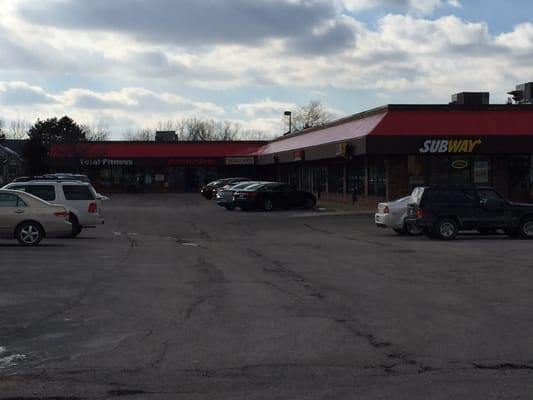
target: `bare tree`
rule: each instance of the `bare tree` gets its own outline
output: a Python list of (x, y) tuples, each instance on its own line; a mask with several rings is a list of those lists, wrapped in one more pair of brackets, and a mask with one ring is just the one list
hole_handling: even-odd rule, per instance
[(242, 140), (268, 140), (269, 138), (267, 134), (263, 131), (259, 130), (244, 130), (239, 133), (239, 139)]
[(4, 129), (5, 123), (1, 118), (0, 121), (0, 142), (4, 140), (5, 140), (6, 136), (4, 132)]
[(21, 140), (28, 138), (28, 132), (31, 126), (29, 122), (21, 119), (17, 119), (11, 121), (9, 130), (7, 136), (12, 139), (16, 139)]
[(124, 136), (125, 139), (129, 141), (154, 141), (155, 139), (155, 131), (145, 128), (146, 129), (142, 129), (135, 131), (127, 131)]
[[(299, 131), (328, 123), (336, 116), (326, 109), (319, 100), (312, 100), (306, 105), (300, 106), (292, 115), (292, 131)], [(288, 120), (285, 121), (288, 127)]]
[(87, 141), (103, 141), (108, 140), (110, 134), (109, 125), (101, 121), (96, 123), (89, 126), (84, 127), (87, 133)]

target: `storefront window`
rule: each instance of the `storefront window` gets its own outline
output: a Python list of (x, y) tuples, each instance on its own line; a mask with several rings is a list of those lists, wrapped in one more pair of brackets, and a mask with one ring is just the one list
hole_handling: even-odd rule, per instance
[(450, 166), (450, 162), (448, 156), (431, 156), (429, 163), (429, 184), (433, 185), (444, 184), (448, 184), (448, 178)]
[(358, 158), (350, 162), (347, 167), (347, 193), (352, 194), (355, 187), (355, 192), (359, 195), (363, 195), (365, 191), (365, 162), (364, 158)]
[(530, 175), (531, 166), (530, 165), (530, 156), (511, 156), (509, 159), (509, 182), (510, 196), (512, 200), (525, 201), (529, 199), (530, 185), (531, 180)]
[(470, 184), (471, 161), (470, 157), (462, 155), (454, 155), (449, 157), (449, 183), (456, 185), (466, 185)]
[(472, 168), (473, 183), (476, 185), (490, 185), (491, 179), (490, 180), (491, 175), (491, 171), (490, 158), (487, 156), (474, 156), (472, 162), (473, 163)]
[(326, 187), (328, 180), (328, 170), (327, 166), (324, 166), (320, 165), (322, 166), (315, 166), (314, 169), (313, 180), (314, 178), (314, 183), (313, 185), (315, 193), (322, 193), (326, 192)]
[(384, 159), (369, 159), (368, 184), (368, 194), (376, 196), (386, 196), (386, 165)]
[(311, 192), (313, 189), (313, 167), (310, 165), (306, 165), (302, 167), (302, 184), (301, 189), (304, 190)]
[(328, 193), (343, 193), (344, 167), (342, 163), (335, 163), (328, 166)]
[(409, 192), (411, 192), (415, 187), (425, 185), (425, 176), (424, 178), (425, 171), (424, 167), (426, 163), (427, 159), (425, 156), (408, 156), (408, 178)]

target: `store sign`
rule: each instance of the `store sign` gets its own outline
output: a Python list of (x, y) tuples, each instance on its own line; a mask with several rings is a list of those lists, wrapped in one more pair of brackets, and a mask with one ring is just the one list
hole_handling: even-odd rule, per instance
[(293, 161), (303, 161), (305, 158), (305, 151), (303, 150), (296, 150), (298, 151), (293, 151)]
[(348, 143), (341, 143), (337, 145), (336, 154), (337, 157), (345, 157), (347, 153), (348, 145)]
[(80, 159), (80, 164), (83, 166), (133, 166), (135, 161), (131, 160), (121, 160), (104, 158), (102, 159)]
[(419, 153), (425, 154), (426, 153), (434, 154), (435, 153), (473, 153), (476, 147), (482, 144), (482, 139), (472, 140), (461, 139), (451, 140), (442, 139), (440, 140), (426, 140), (421, 148), (419, 148)]
[(254, 165), (255, 163), (255, 159), (252, 155), (252, 157), (227, 157), (225, 160), (226, 165)]
[(455, 169), (464, 169), (468, 167), (468, 161), (466, 160), (455, 160), (451, 163), (451, 167)]
[(167, 165), (172, 166), (189, 166), (193, 167), (198, 166), (212, 166), (216, 165), (216, 160), (212, 159), (168, 159), (167, 161)]

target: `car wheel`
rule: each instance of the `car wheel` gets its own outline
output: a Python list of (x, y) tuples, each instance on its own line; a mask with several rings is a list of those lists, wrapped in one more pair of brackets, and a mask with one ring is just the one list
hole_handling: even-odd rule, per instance
[(522, 238), (527, 239), (533, 239), (533, 218), (529, 217), (522, 220), (519, 226), (519, 233)]
[(420, 236), (423, 232), (423, 228), (419, 227), (415, 225), (409, 224), (405, 224), (405, 230), (409, 236)]
[(305, 202), (304, 207), (307, 209), (313, 209), (315, 207), (316, 203), (316, 202), (312, 197), (308, 197)]
[(44, 236), (44, 233), (41, 227), (37, 223), (33, 222), (24, 222), (17, 227), (15, 235), (19, 243), (23, 246), (34, 246), (38, 245)]
[(271, 199), (266, 199), (263, 204), (264, 210), (270, 212), (268, 211), (272, 211), (273, 207), (273, 203)]
[(225, 206), (226, 210), (231, 211), (235, 209), (235, 206), (231, 205), (227, 205)]
[(450, 218), (444, 218), (439, 220), (433, 230), (438, 238), (442, 240), (454, 240), (458, 233), (458, 225), (456, 221)]
[(69, 217), (69, 221), (72, 225), (72, 229), (71, 234), (67, 237), (73, 238), (80, 234), (82, 230), (82, 229), (77, 218), (74, 214), (70, 214)]

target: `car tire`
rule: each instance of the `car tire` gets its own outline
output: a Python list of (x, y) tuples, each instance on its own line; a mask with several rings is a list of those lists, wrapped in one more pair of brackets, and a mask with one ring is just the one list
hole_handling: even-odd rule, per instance
[(231, 205), (227, 205), (225, 206), (226, 210), (231, 211), (233, 211), (235, 208), (235, 206)]
[(410, 236), (419, 236), (423, 234), (423, 228), (419, 227), (415, 225), (405, 224), (404, 231)]
[(529, 217), (525, 218), (520, 222), (518, 232), (521, 237), (525, 239), (529, 239), (529, 240), (533, 239), (533, 217)]
[(263, 207), (265, 211), (269, 212), (273, 210), (273, 203), (271, 199), (265, 199), (263, 203)]
[(27, 247), (36, 246), (40, 243), (44, 236), (44, 232), (40, 225), (35, 222), (27, 221), (29, 222), (24, 222), (19, 225), (16, 230), (15, 235), (20, 245)]
[(441, 240), (451, 240), (455, 239), (458, 233), (459, 227), (457, 223), (454, 219), (448, 218), (443, 218), (437, 222), (433, 230), (434, 234)]
[(316, 204), (316, 200), (311, 197), (307, 197), (305, 201), (304, 207), (307, 209), (312, 209), (314, 208)]
[(69, 221), (72, 225), (72, 229), (71, 234), (67, 237), (71, 238), (74, 238), (80, 234), (82, 230), (82, 228), (77, 218), (74, 214), (70, 214), (69, 217)]

